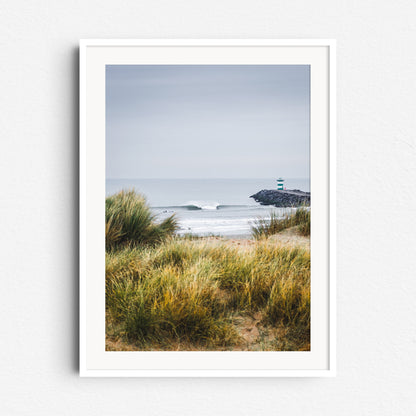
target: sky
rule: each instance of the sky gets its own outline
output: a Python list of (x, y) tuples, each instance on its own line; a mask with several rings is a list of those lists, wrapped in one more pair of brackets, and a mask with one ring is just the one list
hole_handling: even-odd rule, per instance
[(107, 65), (106, 70), (106, 178), (272, 178), (276, 177), (297, 178), (309, 178), (310, 86), (310, 67), (306, 65)]

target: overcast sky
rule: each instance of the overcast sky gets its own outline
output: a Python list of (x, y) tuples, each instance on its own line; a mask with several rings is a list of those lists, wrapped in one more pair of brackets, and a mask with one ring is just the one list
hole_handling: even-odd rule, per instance
[(303, 65), (242, 65), (183, 65), (109, 65), (106, 70), (106, 178), (272, 178), (280, 176), (288, 178), (309, 178), (309, 127), (310, 97), (309, 66)]

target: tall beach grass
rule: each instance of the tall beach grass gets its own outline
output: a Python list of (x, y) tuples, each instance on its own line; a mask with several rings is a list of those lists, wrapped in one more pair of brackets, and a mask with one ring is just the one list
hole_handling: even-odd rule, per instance
[[(144, 197), (133, 191), (123, 191), (106, 199), (106, 325), (107, 349), (162, 350), (308, 350), (310, 346), (310, 253), (308, 249), (295, 246), (283, 246), (262, 237), (291, 226), (301, 227), (311, 221), (309, 211), (298, 210), (294, 215), (281, 220), (274, 219), (269, 223), (260, 225), (253, 234), (258, 240), (244, 248), (222, 241), (214, 241), (207, 238), (184, 238), (176, 236), (177, 222), (174, 215), (160, 222), (152, 213)], [(247, 338), (247, 320), (253, 320), (258, 334)]]
[(106, 205), (105, 209), (106, 219), (105, 229), (106, 243), (106, 249), (111, 249), (120, 248), (128, 246), (147, 245), (153, 245), (159, 243), (168, 237), (173, 235), (177, 228), (177, 221), (173, 215), (158, 223), (155, 216), (152, 213), (144, 197), (133, 190), (122, 191), (112, 196), (106, 198)]
[(303, 335), (296, 343), (296, 347), (306, 349), (309, 343), (310, 287), (310, 252), (299, 248), (284, 248), (266, 241), (244, 251), (224, 245), (207, 244), (202, 241), (192, 241), (172, 238), (155, 247), (127, 248), (106, 254), (106, 300), (107, 322), (110, 332), (136, 345), (141, 349), (174, 349), (181, 345), (185, 348), (204, 349), (235, 349), (245, 343), (234, 323), (236, 318), (256, 313), (261, 315), (261, 326), (273, 328), (297, 328)]
[(270, 236), (271, 235), (276, 234), (286, 229), (296, 226), (299, 233), (304, 236), (310, 236), (310, 210), (305, 208), (299, 208), (293, 213), (285, 215), (283, 218), (279, 218), (276, 213), (272, 212), (269, 218), (260, 218), (254, 221), (251, 227), (252, 236), (257, 239)]

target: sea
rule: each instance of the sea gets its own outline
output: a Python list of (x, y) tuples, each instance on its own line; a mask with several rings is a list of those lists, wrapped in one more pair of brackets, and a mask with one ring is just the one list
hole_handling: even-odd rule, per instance
[[(106, 195), (109, 196), (123, 190), (129, 190), (133, 189), (145, 196), (149, 205), (159, 221), (173, 214), (177, 217), (179, 225), (178, 235), (187, 235), (208, 236), (212, 235), (233, 238), (245, 238), (250, 236), (251, 225), (259, 218), (270, 218), (272, 211), (280, 218), (296, 209), (290, 208), (279, 208), (261, 205), (249, 197), (263, 189), (276, 189), (277, 185), (276, 178), (262, 179), (106, 179)], [(288, 189), (297, 189), (310, 192), (309, 178), (285, 178), (284, 186)]]

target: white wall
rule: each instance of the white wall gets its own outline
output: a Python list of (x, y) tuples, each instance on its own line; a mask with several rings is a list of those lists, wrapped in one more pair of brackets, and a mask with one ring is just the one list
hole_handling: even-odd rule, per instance
[[(122, 0), (86, 0), (34, 1), (2, 0), (0, 19), (1, 70), (0, 85), (0, 175), (1, 180), (0, 213), (0, 308), (1, 312), (0, 363), (0, 415), (216, 415), (280, 414), (285, 415), (415, 415), (416, 328), (415, 324), (416, 248), (416, 138), (415, 25), (416, 3), (410, 0), (387, 1), (281, 0), (250, 1), (246, 0)], [(77, 372), (77, 278), (77, 162), (77, 121), (77, 43), (79, 38), (127, 38), (269, 38), (336, 38), (338, 42), (338, 233), (338, 377), (330, 379), (79, 379)]]

